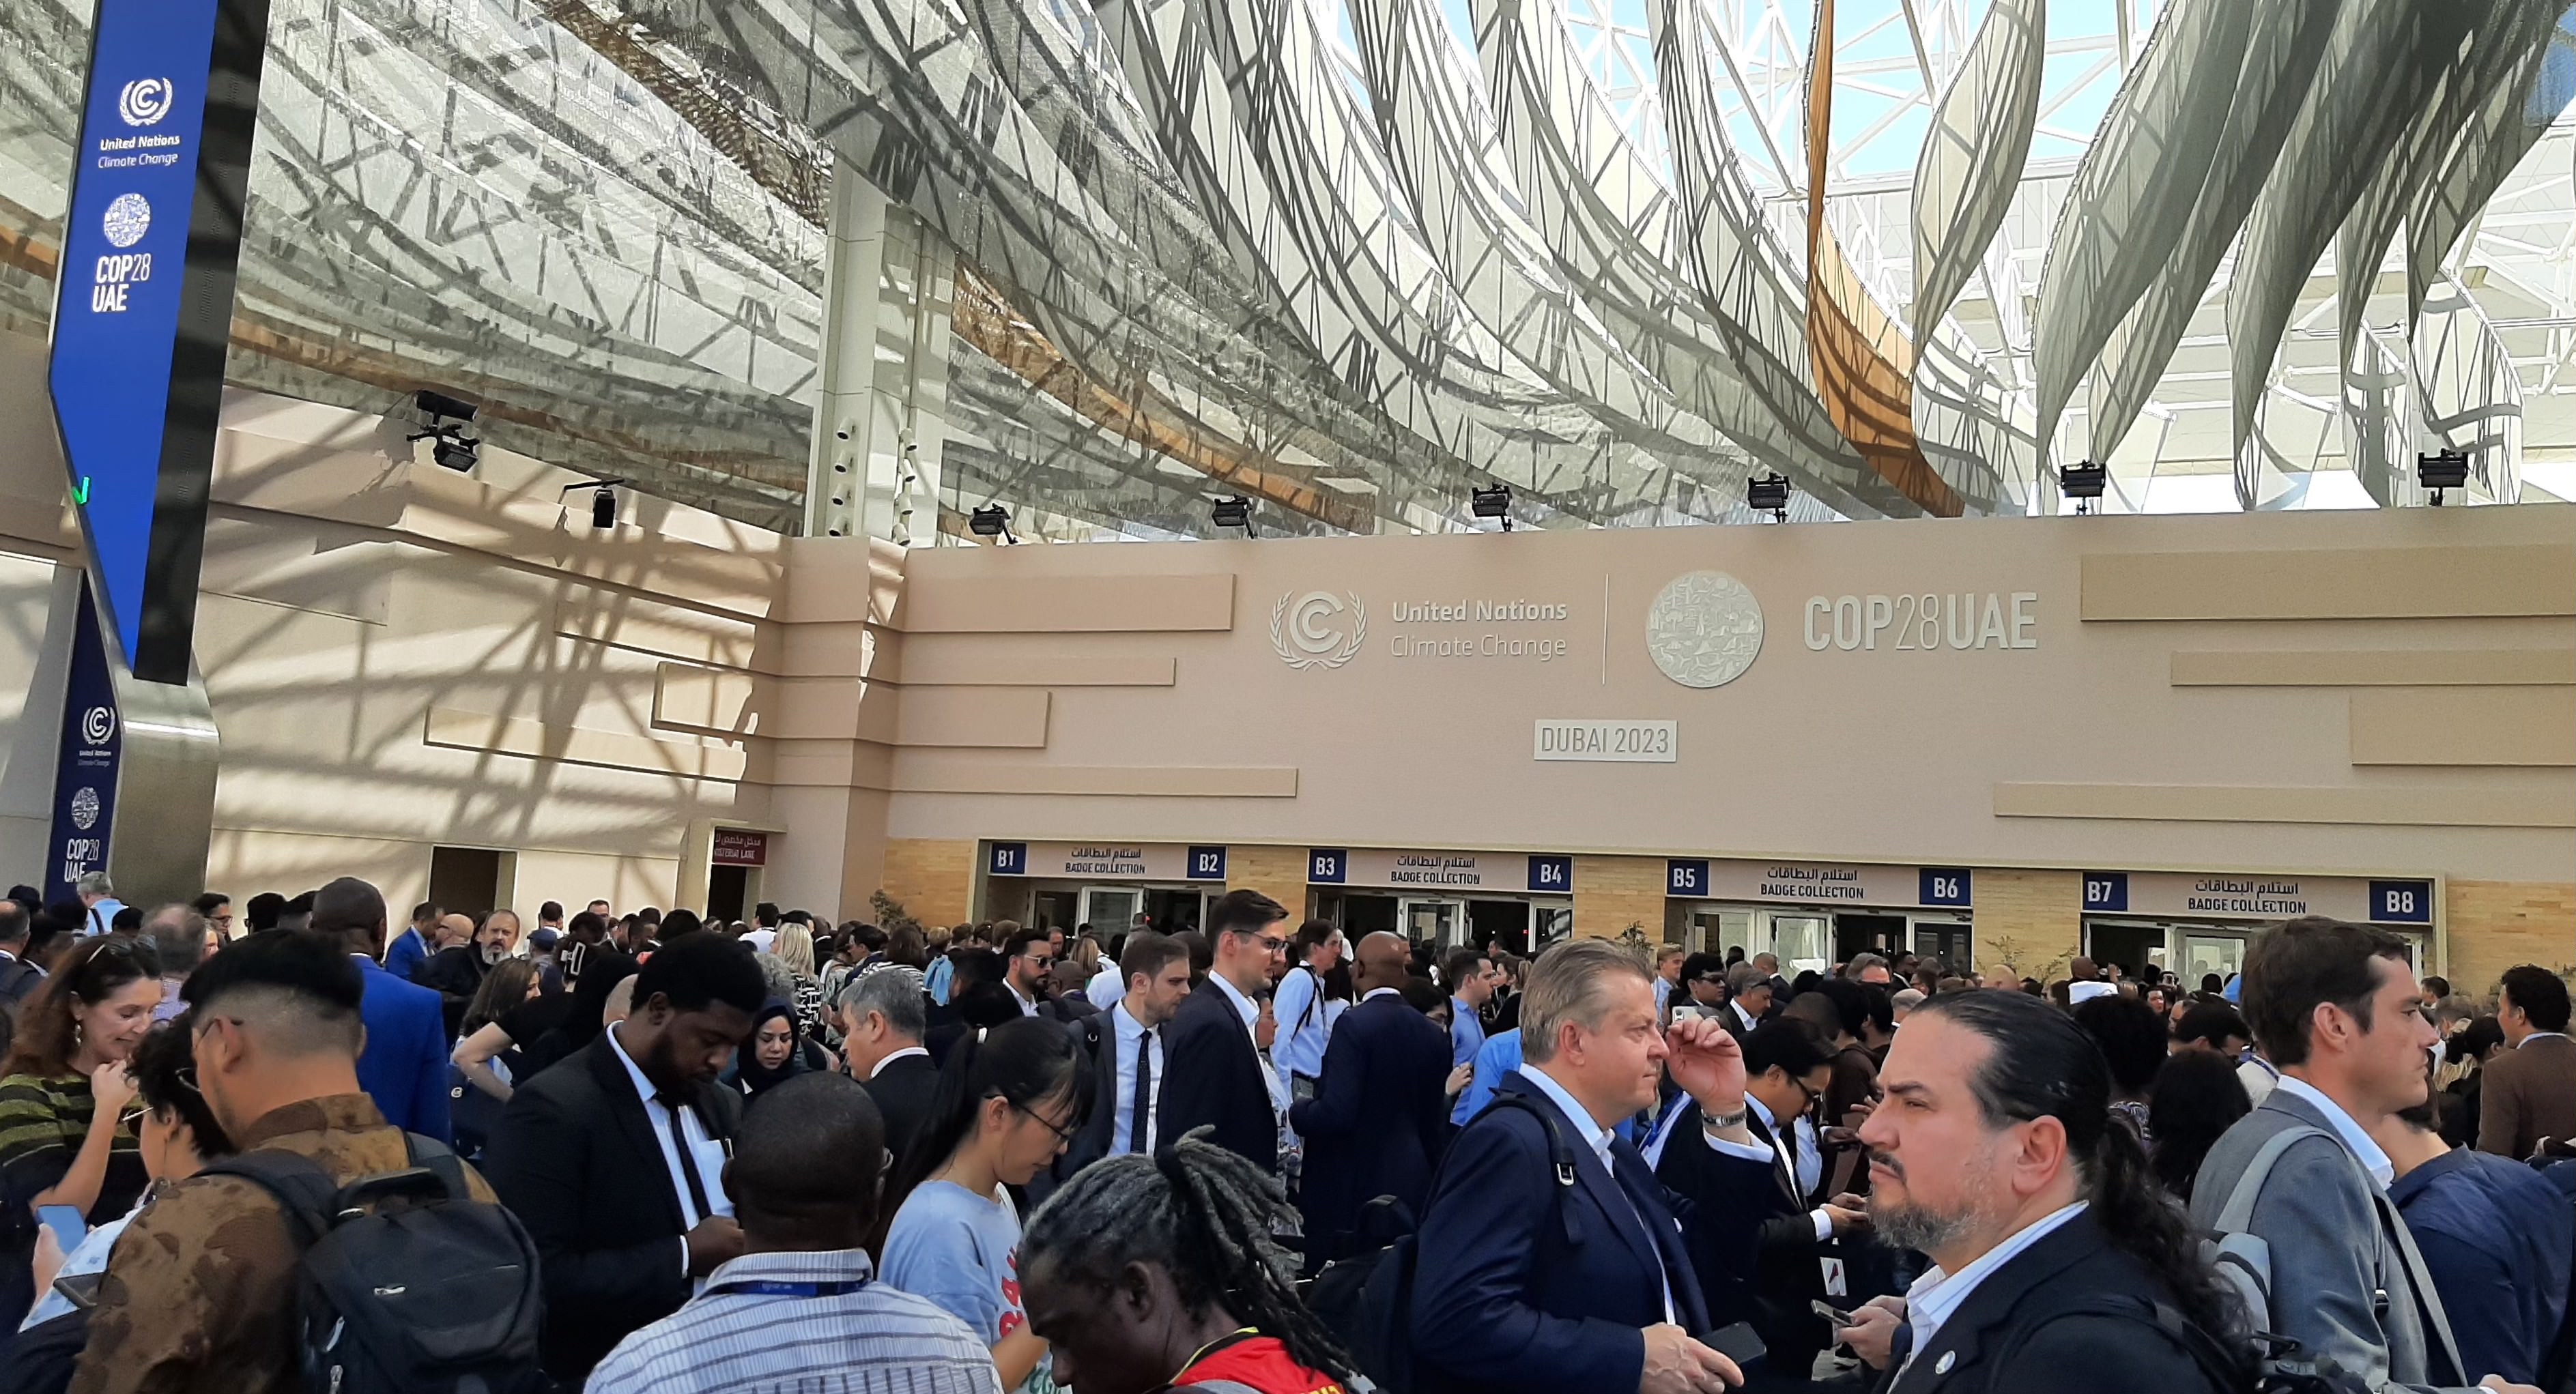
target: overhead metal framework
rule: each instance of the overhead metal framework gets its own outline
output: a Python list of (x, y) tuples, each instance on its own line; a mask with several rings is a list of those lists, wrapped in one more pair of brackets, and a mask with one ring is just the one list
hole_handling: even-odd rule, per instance
[[(2107, 461), (2113, 510), (2411, 505), (2417, 452), (2469, 449), (2481, 502), (2576, 489), (2576, 10), (2560, 0), (1068, 0), (276, 0), (230, 371), (242, 384), (381, 411), (421, 384), (483, 398), (496, 442), (770, 528), (800, 526), (832, 315), (824, 278), (835, 166), (857, 173), (955, 257), (955, 303), (934, 340), (880, 352), (940, 356), (941, 519), (999, 500), (1043, 538), (1210, 536), (1210, 497), (1250, 497), (1263, 533), (1466, 529), (1471, 489), (1502, 482), (1534, 526), (1629, 526), (1741, 521), (1748, 474), (1787, 474), (1802, 519), (2055, 511), (2054, 464)], [(84, 0), (19, 0), (0, 14), (0, 330), (45, 331), (87, 35)]]

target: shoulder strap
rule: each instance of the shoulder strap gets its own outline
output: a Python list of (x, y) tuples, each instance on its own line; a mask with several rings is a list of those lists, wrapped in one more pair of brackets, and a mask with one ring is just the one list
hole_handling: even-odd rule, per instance
[(1555, 1206), (1561, 1231), (1567, 1244), (1579, 1243), (1580, 1235), (1566, 1203), (1577, 1183), (1576, 1159), (1557, 1119), (1549, 1110), (1540, 1108), (1528, 1096), (1515, 1092), (1498, 1090), (1487, 1105), (1470, 1124), (1500, 1109), (1513, 1109), (1527, 1113), (1540, 1122), (1547, 1133), (1555, 1186)]
[(412, 1165), (428, 1170), (439, 1180), (450, 1201), (467, 1202), (474, 1199), (461, 1162), (446, 1144), (425, 1135), (405, 1133), (407, 1155)]
[(2373, 1203), (2383, 1228), (2389, 1231), (2398, 1249), (2410, 1286), (2414, 1291), (2422, 1313), (2450, 1364), (2454, 1378), (2463, 1383), (2469, 1378), (2438, 1290), (2405, 1221), (2385, 1192), (2374, 1184), (2370, 1187)]
[(2300, 1124), (2275, 1134), (2260, 1145), (2230, 1192), (2217, 1217), (2215, 1227), (2222, 1233), (2243, 1232), (2250, 1224), (2255, 1206), (2272, 1170), (2289, 1147), (2309, 1137), (2330, 1137), (2315, 1126)]
[(1309, 978), (1311, 985), (1311, 990), (1306, 1003), (1299, 1016), (1299, 1028), (1301, 1033), (1312, 1020), (1323, 1000), (1323, 985), (1318, 974), (1308, 965), (1299, 965)]
[(199, 1175), (229, 1175), (244, 1178), (268, 1191), (279, 1202), (300, 1247), (310, 1247), (333, 1227), (332, 1205), (340, 1188), (331, 1175), (308, 1157), (273, 1149), (256, 1149), (218, 1159), (202, 1168)]
[(2157, 1329), (2192, 1359), (2219, 1390), (2248, 1389), (2253, 1368), (2250, 1360), (2233, 1358), (2219, 1341), (2171, 1305), (2136, 1295), (2094, 1294), (2077, 1296), (2059, 1304), (2043, 1304), (2041, 1311), (2018, 1322), (1998, 1348), (1994, 1368), (1999, 1370), (2044, 1327), (2060, 1320), (2089, 1317), (2124, 1321)]

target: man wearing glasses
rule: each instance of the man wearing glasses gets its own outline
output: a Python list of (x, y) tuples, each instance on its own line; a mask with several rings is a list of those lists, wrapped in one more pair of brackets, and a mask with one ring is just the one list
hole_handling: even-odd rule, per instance
[(1006, 958), (1006, 983), (1019, 1004), (1022, 1016), (1033, 1017), (1038, 1015), (1055, 955), (1048, 930), (1013, 926), (1005, 933), (1003, 941)]
[(1158, 1104), (1158, 1136), (1171, 1141), (1202, 1125), (1214, 1127), (1213, 1141), (1276, 1173), (1279, 1165), (1279, 1125), (1253, 1034), (1261, 1010), (1254, 995), (1268, 988), (1275, 964), (1283, 966), (1290, 935), (1283, 926), (1288, 912), (1271, 898), (1247, 889), (1229, 892), (1211, 905), (1206, 924), (1214, 956), (1206, 990), (1191, 992), (1164, 1029), (1164, 1056), (1170, 1067)]

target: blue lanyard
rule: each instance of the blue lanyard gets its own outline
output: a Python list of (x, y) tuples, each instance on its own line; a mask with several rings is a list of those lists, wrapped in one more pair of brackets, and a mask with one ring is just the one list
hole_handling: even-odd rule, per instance
[(868, 1285), (867, 1280), (819, 1282), (760, 1280), (742, 1280), (709, 1288), (709, 1295), (758, 1295), (811, 1298), (845, 1295), (859, 1291)]

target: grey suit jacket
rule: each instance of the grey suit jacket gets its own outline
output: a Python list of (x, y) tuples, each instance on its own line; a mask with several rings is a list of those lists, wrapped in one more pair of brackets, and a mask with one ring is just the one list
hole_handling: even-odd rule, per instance
[[(2208, 1232), (2258, 1149), (2276, 1133), (2305, 1125), (2327, 1134), (2295, 1142), (2280, 1156), (2263, 1187), (2249, 1229), (2270, 1247), (2270, 1325), (2314, 1354), (2330, 1358), (2374, 1391), (2458, 1388), (2487, 1372), (2445, 1373), (2438, 1368), (2450, 1362), (2448, 1330), (2436, 1330), (2438, 1294), (2429, 1303), (2420, 1296), (2393, 1227), (2403, 1223), (2374, 1181), (2318, 1109), (2290, 1093), (2278, 1091), (2228, 1130), (2208, 1154), (2194, 1184), (2190, 1218), (2195, 1229)], [(2435, 1386), (2444, 1377), (2463, 1381), (2461, 1385)]]

